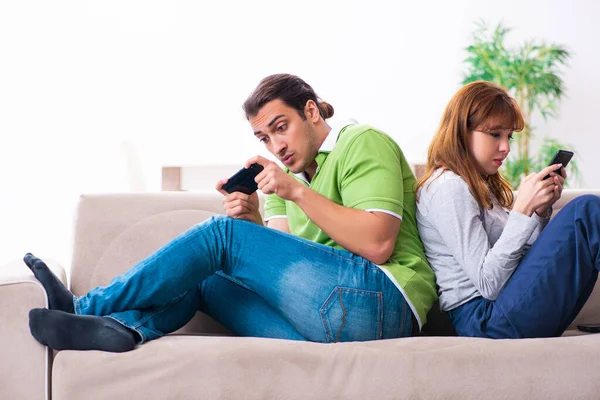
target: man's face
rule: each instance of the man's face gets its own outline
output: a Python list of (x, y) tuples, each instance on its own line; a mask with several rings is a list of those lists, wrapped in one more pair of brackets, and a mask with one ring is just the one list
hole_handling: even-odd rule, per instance
[(248, 118), (256, 137), (266, 146), (268, 151), (274, 155), (293, 173), (303, 172), (314, 162), (318, 149), (317, 137), (310, 118), (303, 119), (295, 109), (286, 105), (282, 100), (276, 99), (267, 103), (261, 108), (256, 116)]

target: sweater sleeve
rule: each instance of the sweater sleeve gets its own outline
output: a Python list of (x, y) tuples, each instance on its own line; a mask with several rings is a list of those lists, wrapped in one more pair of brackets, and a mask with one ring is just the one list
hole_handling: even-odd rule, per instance
[(523, 256), (527, 242), (538, 225), (537, 221), (525, 215), (511, 211), (502, 233), (492, 248), (481, 217), (480, 208), (465, 182), (461, 179), (451, 179), (440, 183), (429, 203), (429, 219), (438, 231), (449, 251), (483, 297), (492, 300), (496, 299), (500, 291), (508, 280)]
[[(538, 216), (535, 212), (532, 216), (532, 217), (537, 223), (536, 229), (534, 231), (529, 239), (527, 243), (526, 249), (529, 249), (537, 239), (543, 230), (547, 225), (550, 219), (550, 217), (546, 218)], [(552, 210), (550, 210), (550, 215), (552, 212)]]

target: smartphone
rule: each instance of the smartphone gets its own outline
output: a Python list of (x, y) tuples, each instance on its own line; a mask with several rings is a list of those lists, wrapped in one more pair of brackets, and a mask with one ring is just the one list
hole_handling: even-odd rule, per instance
[(222, 189), (229, 193), (237, 192), (241, 192), (249, 195), (256, 191), (258, 188), (255, 178), (263, 169), (263, 166), (257, 163), (254, 163), (247, 168), (243, 168), (230, 177), (226, 183), (222, 187)]
[(577, 327), (577, 329), (584, 332), (595, 333), (600, 333), (600, 324), (578, 324)]
[[(562, 164), (562, 168), (565, 168), (567, 166), (574, 154), (573, 152), (565, 150), (558, 150), (555, 154), (552, 159), (549, 163), (548, 166), (556, 164)], [(550, 177), (549, 173), (542, 179), (546, 179)]]

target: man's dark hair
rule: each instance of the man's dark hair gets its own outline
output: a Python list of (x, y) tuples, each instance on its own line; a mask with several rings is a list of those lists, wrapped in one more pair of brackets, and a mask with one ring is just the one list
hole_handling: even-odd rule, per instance
[(282, 100), (286, 105), (295, 109), (304, 121), (306, 118), (304, 112), (306, 104), (309, 100), (313, 100), (316, 104), (323, 119), (330, 118), (334, 113), (333, 107), (329, 104), (320, 100), (311, 86), (300, 78), (290, 74), (275, 74), (267, 77), (262, 80), (254, 91), (243, 104), (243, 109), (247, 118), (256, 116), (262, 107), (269, 102), (278, 99)]

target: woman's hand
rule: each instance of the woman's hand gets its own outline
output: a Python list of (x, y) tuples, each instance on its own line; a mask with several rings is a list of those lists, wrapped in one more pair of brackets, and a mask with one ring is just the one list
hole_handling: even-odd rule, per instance
[(549, 202), (549, 203), (535, 210), (535, 211), (539, 216), (547, 218), (551, 207), (561, 196), (562, 194), (564, 182), (567, 177), (566, 172), (564, 168), (560, 168), (558, 172), (551, 172), (550, 177), (546, 180), (553, 180), (555, 185), (554, 196)]
[[(562, 164), (555, 164), (547, 167), (537, 173), (533, 173), (524, 178), (518, 190), (518, 196), (513, 207), (513, 210), (528, 216), (532, 216), (533, 212), (546, 213), (551, 206), (560, 197), (562, 190), (562, 184), (565, 178), (554, 172)], [(550, 178), (542, 179), (550, 173)]]
[(246, 162), (246, 169), (255, 162), (261, 165), (265, 168), (255, 178), (259, 189), (266, 194), (275, 194), (282, 199), (296, 202), (306, 187), (292, 176), (288, 174), (280, 167), (275, 163), (260, 156), (257, 156), (250, 159)]
[(232, 218), (248, 220), (263, 226), (263, 222), (259, 210), (259, 201), (257, 191), (249, 195), (241, 192), (237, 192), (229, 193), (222, 189), (222, 187), (227, 181), (227, 179), (223, 179), (217, 182), (216, 189), (225, 196), (222, 201), (226, 215)]

